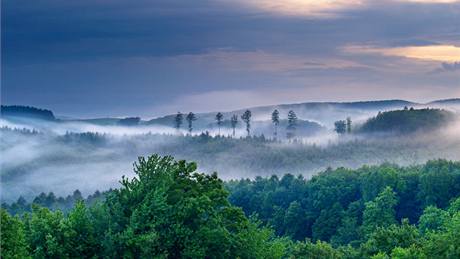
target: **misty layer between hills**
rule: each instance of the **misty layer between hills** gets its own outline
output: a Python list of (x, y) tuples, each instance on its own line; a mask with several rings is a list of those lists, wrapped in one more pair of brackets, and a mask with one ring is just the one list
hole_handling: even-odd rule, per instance
[[(21, 196), (31, 198), (39, 193), (52, 191), (59, 195), (66, 195), (78, 188), (85, 196), (97, 190), (104, 190), (117, 186), (121, 175), (132, 176), (132, 164), (138, 156), (144, 156), (154, 153), (162, 155), (172, 155), (178, 159), (197, 161), (201, 171), (209, 173), (216, 171), (222, 179), (251, 178), (258, 176), (293, 174), (302, 174), (307, 177), (329, 167), (343, 167), (356, 168), (366, 164), (370, 165), (386, 162), (408, 165), (422, 163), (430, 159), (442, 158), (456, 160), (460, 160), (460, 123), (454, 122), (435, 131), (405, 135), (392, 136), (372, 135), (349, 135), (339, 136), (331, 130), (325, 130), (311, 136), (299, 139), (295, 142), (275, 141), (261, 137), (243, 138), (222, 137), (230, 134), (230, 129), (222, 130), (222, 136), (215, 136), (207, 134), (198, 134), (191, 136), (177, 135), (173, 128), (152, 126), (136, 127), (106, 126), (77, 122), (63, 124), (39, 121), (2, 121), (0, 150), (2, 154), (1, 162), (2, 200), (11, 201)], [(239, 129), (238, 136), (244, 135), (244, 131)]]

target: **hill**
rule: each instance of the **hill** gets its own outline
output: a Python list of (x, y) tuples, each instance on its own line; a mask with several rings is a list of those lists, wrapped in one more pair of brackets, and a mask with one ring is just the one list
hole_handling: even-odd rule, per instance
[(419, 131), (427, 131), (437, 129), (453, 120), (454, 114), (448, 111), (440, 109), (431, 109), (427, 108), (423, 109), (410, 109), (397, 110), (379, 113), (378, 115), (367, 120), (360, 128), (359, 132), (372, 133), (381, 132), (404, 133), (411, 133)]
[(35, 108), (35, 107), (28, 106), (12, 105), (14, 106), (1, 105), (1, 116), (4, 117), (16, 117), (27, 118), (38, 119), (54, 121), (56, 119), (52, 111), (44, 109)]
[[(347, 117), (351, 117), (356, 121), (364, 120), (380, 111), (397, 109), (401, 109), (406, 106), (418, 106), (422, 104), (401, 100), (383, 100), (381, 101), (343, 102), (310, 102), (294, 104), (286, 104), (252, 107), (231, 111), (223, 112), (224, 118), (229, 118), (234, 114), (241, 116), (248, 108), (252, 113), (252, 117), (254, 121), (269, 121), (272, 112), (276, 109), (280, 112), (281, 119), (286, 119), (287, 113), (291, 110), (295, 111), (299, 118), (308, 121), (317, 123), (332, 129), (334, 121), (343, 119)], [(206, 127), (214, 122), (215, 111), (211, 113), (197, 113), (198, 120), (195, 124), (197, 128)], [(175, 114), (156, 118), (146, 122), (146, 124), (169, 126), (173, 124)]]

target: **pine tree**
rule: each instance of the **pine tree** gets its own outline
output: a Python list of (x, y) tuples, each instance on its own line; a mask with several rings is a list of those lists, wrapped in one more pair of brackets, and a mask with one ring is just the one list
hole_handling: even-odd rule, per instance
[(183, 114), (180, 112), (178, 112), (175, 117), (175, 128), (179, 131), (181, 126), (183, 122)]
[(348, 134), (351, 134), (352, 121), (350, 117), (347, 117), (346, 122), (346, 130)]
[(250, 127), (251, 127), (250, 123), (252, 114), (250, 110), (246, 110), (242, 116), (241, 115), (241, 119), (245, 122), (246, 126), (247, 136), (250, 136)]
[(288, 117), (287, 134), (287, 138), (290, 139), (294, 137), (295, 136), (295, 132), (297, 125), (298, 118), (293, 110), (290, 110), (288, 113)]
[(220, 112), (218, 112), (215, 117), (218, 127), (218, 133), (220, 136), (220, 130), (223, 120), (223, 114)]
[(235, 113), (231, 118), (231, 126), (233, 130), (233, 134), (232, 132), (233, 137), (235, 137), (235, 129), (237, 125), (238, 121), (238, 117)]
[(274, 125), (274, 138), (276, 141), (277, 137), (277, 129), (280, 122), (279, 119), (279, 112), (276, 108), (272, 113), (272, 117), (271, 118)]
[(192, 112), (190, 112), (186, 117), (186, 119), (188, 123), (188, 130), (191, 135), (193, 128), (193, 121), (197, 120), (196, 115)]

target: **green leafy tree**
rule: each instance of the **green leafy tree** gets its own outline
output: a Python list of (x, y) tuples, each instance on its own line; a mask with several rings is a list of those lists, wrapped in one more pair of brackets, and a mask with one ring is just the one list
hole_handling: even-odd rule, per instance
[(313, 233), (312, 236), (315, 240), (329, 241), (331, 237), (335, 234), (337, 230), (337, 226), (340, 225), (341, 220), (343, 216), (343, 209), (339, 203), (335, 203), (331, 208), (322, 210), (319, 216), (315, 222), (312, 228)]
[(188, 123), (188, 130), (190, 134), (192, 133), (193, 129), (193, 122), (197, 120), (197, 119), (196, 115), (192, 112), (189, 112), (186, 117), (186, 119)]
[(336, 259), (343, 258), (343, 254), (337, 250), (333, 248), (329, 243), (323, 242), (319, 240), (315, 243), (310, 242), (312, 241), (307, 240), (306, 242), (299, 242), (295, 244), (293, 248), (290, 252), (289, 258), (301, 258), (324, 259)]
[(270, 241), (273, 237), (270, 233), (261, 234), (245, 216), (241, 209), (230, 205), (227, 198), (228, 194), (217, 174), (207, 175), (195, 172), (197, 165), (183, 161), (175, 161), (170, 157), (151, 156), (147, 159), (141, 158), (135, 167), (136, 177), (131, 180), (125, 178), (121, 181), (122, 187), (107, 198), (107, 203), (111, 220), (111, 232), (110, 243), (113, 250), (108, 254), (112, 257), (159, 257), (182, 258), (256, 258), (252, 255), (274, 253), (280, 247)]
[(448, 212), (445, 211), (433, 206), (427, 206), (429, 207), (425, 208), (423, 213), (420, 217), (419, 221), (419, 225), (418, 225), (421, 232), (424, 233), (431, 231), (437, 231), (442, 230), (448, 220), (449, 216)]
[(218, 112), (215, 117), (216, 122), (218, 127), (218, 133), (220, 136), (220, 132), (221, 126), (223, 122), (223, 114), (220, 112)]
[(280, 121), (279, 112), (276, 108), (272, 113), (271, 118), (272, 122), (274, 126), (274, 138), (276, 141), (277, 137), (277, 132)]
[(26, 222), (26, 235), (33, 257), (40, 258), (67, 258), (69, 255), (64, 244), (65, 244), (65, 237), (62, 224), (65, 216), (60, 211), (52, 212), (49, 209), (36, 206), (33, 206), (32, 213)]
[(379, 227), (387, 227), (391, 225), (396, 223), (395, 214), (395, 207), (397, 204), (397, 198), (391, 187), (387, 187), (372, 201), (370, 201), (365, 204), (365, 209), (363, 213), (363, 229), (364, 233), (369, 235)]
[(387, 254), (391, 254), (392, 250), (397, 247), (404, 248), (408, 248), (412, 245), (420, 243), (420, 233), (417, 228), (413, 225), (409, 224), (408, 220), (403, 220), (401, 225), (394, 224), (389, 226), (380, 226), (376, 228), (374, 232), (371, 233), (367, 242), (362, 245), (362, 249), (366, 255), (374, 255), (380, 252)]
[(252, 114), (250, 110), (246, 110), (241, 117), (241, 118), (246, 125), (247, 136), (250, 136), (250, 134), (251, 124), (250, 126), (251, 118)]
[(1, 232), (0, 236), (1, 240), (0, 247), (0, 256), (5, 259), (10, 258), (20, 259), (25, 258), (30, 258), (28, 251), (28, 245), (26, 241), (25, 234), (24, 225), (22, 221), (17, 217), (13, 217), (7, 213), (4, 209), (0, 209), (1, 219), (0, 223), (1, 225)]
[(351, 202), (347, 210), (343, 213), (344, 215), (339, 226), (335, 235), (331, 238), (331, 243), (335, 245), (351, 245), (356, 246), (360, 242), (362, 238), (362, 234), (360, 230), (361, 221), (362, 221), (361, 217), (362, 209), (363, 205), (361, 201)]
[(79, 201), (62, 222), (62, 226), (64, 237), (64, 247), (70, 258), (90, 258), (96, 256), (100, 250), (100, 246), (95, 238), (95, 229), (90, 214), (83, 201)]

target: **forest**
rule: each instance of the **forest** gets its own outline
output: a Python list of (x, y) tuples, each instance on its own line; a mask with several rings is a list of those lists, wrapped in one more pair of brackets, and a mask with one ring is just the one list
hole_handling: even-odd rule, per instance
[(323, 171), (308, 181), (302, 177), (288, 174), (280, 178), (274, 176), (265, 178), (245, 179), (224, 182), (215, 174), (205, 174), (197, 172), (197, 164), (193, 162), (177, 161), (172, 158), (155, 155), (140, 159), (134, 166), (135, 178), (121, 178), (121, 187), (107, 192), (97, 198), (84, 200), (77, 197), (72, 208), (64, 212), (33, 204), (30, 211), (12, 215), (5, 209), (1, 210), (2, 229), (1, 242), (3, 258), (210, 258), (459, 258), (460, 251), (460, 163), (443, 160), (432, 160), (421, 166), (400, 167), (395, 165), (365, 166), (356, 170), (341, 168)]
[[(53, 192), (59, 196), (65, 196), (77, 188), (85, 195), (92, 193), (98, 189), (105, 190), (118, 185), (118, 179), (121, 174), (130, 174), (130, 165), (139, 155), (144, 156), (154, 153), (162, 155), (172, 155), (178, 159), (196, 161), (202, 171), (210, 173), (217, 171), (223, 179), (253, 178), (259, 176), (283, 175), (288, 173), (296, 175), (301, 174), (308, 178), (319, 171), (342, 166), (350, 168), (357, 168), (363, 165), (376, 165), (387, 161), (401, 165), (418, 164), (441, 157), (453, 160), (460, 160), (460, 140), (455, 127), (445, 127), (442, 131), (425, 134), (421, 133), (410, 137), (403, 136), (381, 137), (362, 137), (352, 134), (337, 136), (331, 131), (328, 135), (310, 141), (306, 140), (276, 141), (271, 138), (260, 136), (243, 137), (215, 136), (205, 133), (194, 135), (185, 135), (152, 133), (123, 135), (85, 132), (81, 133), (67, 132), (56, 134), (48, 132), (4, 127), (0, 129), (1, 134), (6, 137), (1, 139), (2, 161), (2, 176), (3, 200), (10, 202), (21, 196), (30, 201), (41, 192)], [(21, 160), (13, 159), (19, 155)]]
[[(224, 113), (216, 113), (212, 131), (194, 132), (195, 113), (175, 114), (168, 129), (144, 125), (139, 116), (116, 120), (115, 125), (99, 125), (72, 121), (18, 120), (6, 121), (0, 129), (2, 160), (1, 258), (357, 258), (457, 258), (460, 254), (458, 231), (460, 227), (460, 162), (460, 143), (457, 117), (444, 109), (406, 109), (381, 112), (360, 124), (347, 117), (334, 123), (334, 128), (322, 129), (316, 133), (298, 134), (304, 123), (292, 109), (283, 118), (275, 109), (271, 114), (271, 120), (263, 122), (269, 134), (265, 135), (256, 127), (250, 109), (226, 119)], [(129, 167), (135, 160), (134, 170)]]

